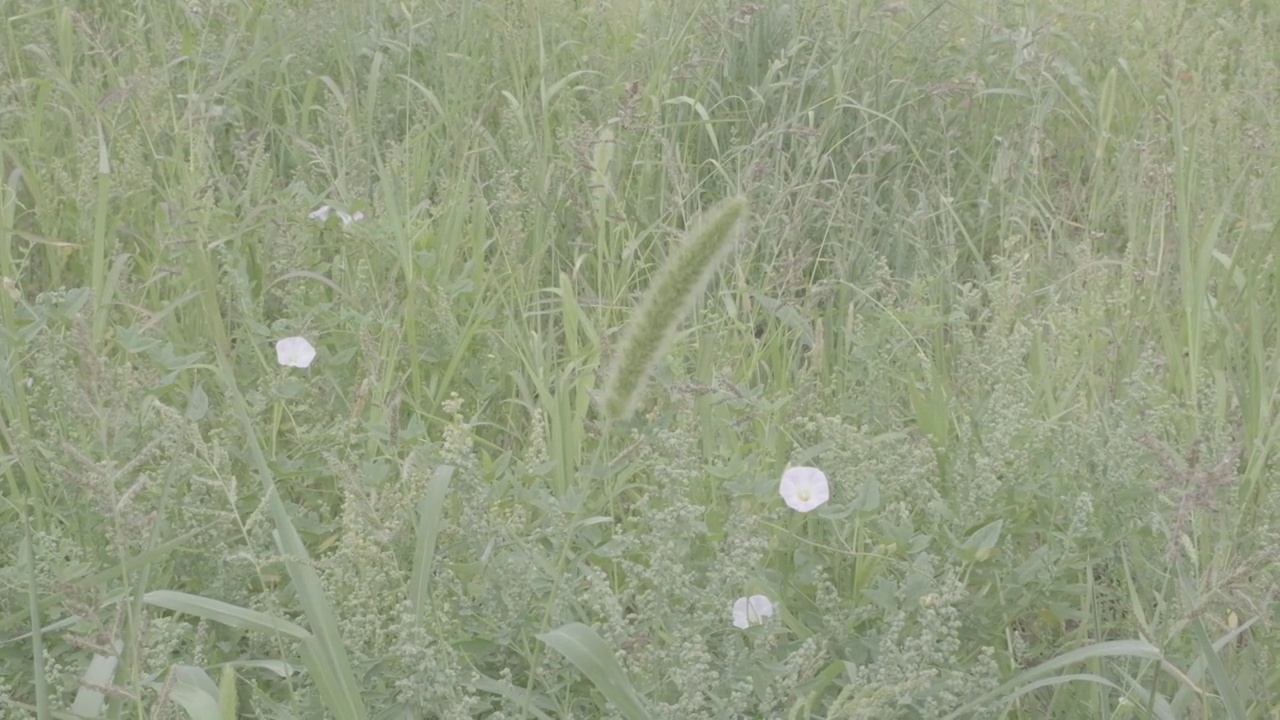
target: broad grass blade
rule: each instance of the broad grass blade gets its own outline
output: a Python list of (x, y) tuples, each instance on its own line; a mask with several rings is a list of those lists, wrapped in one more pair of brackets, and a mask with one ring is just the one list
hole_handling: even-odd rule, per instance
[(335, 613), (324, 591), (319, 575), (310, 561), (309, 552), (298, 533), (280, 496), (255, 426), (249, 415), (247, 404), (237, 385), (231, 364), (225, 352), (218, 352), (223, 382), (245, 432), (250, 461), (258, 473), (275, 528), (273, 535), (277, 547), (286, 560), (285, 565), (312, 634), (302, 642), (301, 655), (326, 707), (337, 720), (367, 720), (368, 712), (339, 632)]
[(539, 640), (561, 654), (583, 672), (606, 698), (619, 708), (628, 720), (648, 720), (649, 716), (636, 692), (612, 652), (594, 630), (580, 623), (569, 623), (559, 628), (537, 636)]
[(429, 598), (429, 588), (434, 565), (437, 538), (441, 529), (441, 519), (445, 501), (450, 483), (455, 471), (455, 467), (446, 465), (437, 468), (428, 486), (426, 494), (418, 504), (418, 516), (417, 540), (409, 593), (415, 617), (422, 618)]
[(480, 677), (473, 680), (474, 688), (504, 697), (518, 705), (521, 711), (541, 720), (552, 720), (552, 716), (546, 713), (555, 711), (556, 706), (544, 697), (512, 684), (500, 682), (487, 677)]
[[(1186, 680), (1181, 683), (1181, 687), (1172, 700), (1172, 709), (1178, 717), (1185, 717), (1194, 698), (1203, 696), (1206, 691), (1198, 686), (1207, 670), (1208, 656), (1202, 653), (1200, 657), (1196, 658), (1186, 674)], [(1249, 620), (1239, 625), (1229, 632), (1213, 642), (1212, 646), (1215, 651), (1219, 651), (1228, 644), (1234, 642), (1253, 625), (1260, 620), (1262, 616), (1255, 616)]]
[(966, 704), (943, 718), (949, 720), (960, 717), (994, 700), (1019, 695), (1018, 689), (1038, 680), (1042, 676), (1084, 661), (1110, 657), (1132, 657), (1149, 660), (1162, 661), (1162, 655), (1159, 649), (1146, 641), (1131, 639), (1098, 643), (1067, 652), (1021, 673), (990, 692)]
[(179, 665), (172, 668), (173, 682), (169, 690), (169, 698), (183, 708), (191, 720), (221, 720), (222, 716), (219, 700), (219, 688), (203, 669), (193, 666)]
[(273, 486), (270, 491), (271, 505), (277, 528), (274, 534), (277, 545), (283, 555), (303, 560), (285, 562), (313, 635), (302, 644), (302, 656), (327, 707), (338, 720), (367, 720), (368, 714), (338, 628), (335, 613), (328, 600), (316, 569), (306, 562), (309, 556), (305, 546), (294, 528)]
[(98, 689), (113, 686), (116, 668), (124, 648), (123, 642), (117, 639), (113, 643), (114, 655), (95, 654), (81, 680), (81, 684), (71, 708), (71, 713), (76, 717), (95, 718), (101, 715), (106, 702), (105, 692)]
[(299, 640), (305, 640), (311, 636), (310, 632), (293, 622), (259, 611), (248, 609), (221, 601), (183, 592), (164, 590), (158, 590), (145, 593), (143, 602), (150, 605), (211, 620), (231, 627), (268, 633), (280, 633)]

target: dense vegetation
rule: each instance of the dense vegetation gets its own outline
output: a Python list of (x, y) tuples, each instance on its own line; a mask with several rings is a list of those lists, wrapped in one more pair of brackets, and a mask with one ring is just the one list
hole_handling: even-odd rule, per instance
[[(43, 2), (8, 0), (0, 30), (0, 701), (3, 717), (270, 718), (1274, 718), (1280, 703), (1280, 637), (1274, 625), (1280, 509), (1280, 5), (1256, 0), (1061, 0), (924, 2), (657, 0)], [(719, 223), (725, 244), (692, 229), (703, 211), (733, 197)]]

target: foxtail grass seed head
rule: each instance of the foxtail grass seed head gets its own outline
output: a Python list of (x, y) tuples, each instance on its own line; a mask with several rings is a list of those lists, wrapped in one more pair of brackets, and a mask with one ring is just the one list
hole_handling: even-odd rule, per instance
[(706, 287), (719, 264), (732, 248), (739, 234), (739, 227), (748, 207), (745, 198), (736, 197), (721, 202), (703, 214), (687, 233), (663, 266), (625, 332), (620, 348), (609, 369), (603, 395), (603, 408), (608, 419), (624, 420), (631, 415), (656, 362), (668, 349), (677, 328)]

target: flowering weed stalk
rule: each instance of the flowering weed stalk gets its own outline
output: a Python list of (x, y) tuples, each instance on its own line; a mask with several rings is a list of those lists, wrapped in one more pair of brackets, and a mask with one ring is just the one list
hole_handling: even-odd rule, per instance
[(669, 258), (647, 294), (624, 336), (620, 350), (615, 357), (608, 373), (602, 407), (609, 419), (625, 419), (631, 415), (655, 362), (668, 349), (676, 328), (692, 307), (696, 299), (705, 289), (717, 267), (732, 247), (737, 237), (739, 225), (747, 210), (747, 201), (740, 196), (721, 202), (703, 215), (686, 235), (683, 241)]

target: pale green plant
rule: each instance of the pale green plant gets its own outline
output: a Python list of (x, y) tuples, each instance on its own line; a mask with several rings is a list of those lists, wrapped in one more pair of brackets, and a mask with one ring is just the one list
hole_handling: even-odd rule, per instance
[(732, 249), (747, 211), (745, 198), (732, 198), (713, 207), (697, 220), (673, 249), (628, 325), (611, 364), (603, 391), (603, 408), (608, 417), (617, 420), (627, 419), (634, 411), (654, 366), (670, 346), (677, 328), (711, 280), (718, 266)]

